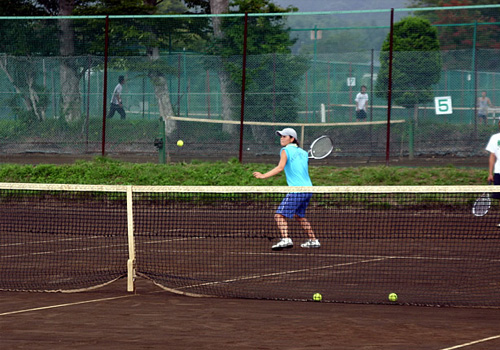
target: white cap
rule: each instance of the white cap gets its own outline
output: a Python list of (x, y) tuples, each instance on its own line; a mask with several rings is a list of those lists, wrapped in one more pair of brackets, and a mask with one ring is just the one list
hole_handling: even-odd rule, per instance
[(279, 136), (290, 136), (297, 140), (297, 134), (295, 130), (291, 128), (286, 128), (280, 131), (276, 131), (276, 134)]

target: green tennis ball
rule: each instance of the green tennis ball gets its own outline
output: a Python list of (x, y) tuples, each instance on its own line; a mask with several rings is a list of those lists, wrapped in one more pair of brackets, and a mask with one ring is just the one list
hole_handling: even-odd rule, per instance
[(398, 297), (396, 293), (390, 293), (388, 297), (389, 301), (394, 302), (398, 300)]
[(316, 301), (321, 301), (322, 299), (322, 295), (319, 293), (315, 293), (313, 296), (313, 300)]
[(178, 140), (177, 142), (177, 146), (180, 147), (181, 147), (185, 144), (184, 143), (182, 140)]

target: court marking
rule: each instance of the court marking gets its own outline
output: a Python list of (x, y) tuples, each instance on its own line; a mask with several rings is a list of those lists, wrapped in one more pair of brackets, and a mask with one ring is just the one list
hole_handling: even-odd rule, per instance
[(458, 345), (451, 347), (440, 349), (441, 350), (452, 350), (466, 347), (480, 343), (485, 342), (492, 340), (494, 340), (500, 338), (500, 335), (496, 335), (491, 337), (485, 338), (470, 342)]
[(293, 270), (280, 272), (271, 273), (260, 275), (244, 276), (232, 279), (225, 280), (221, 281), (215, 281), (199, 284), (180, 287), (177, 289), (184, 289), (193, 288), (210, 285), (215, 285), (225, 283), (229, 283), (241, 281), (246, 280), (255, 279), (285, 275), (310, 271), (317, 270), (327, 269), (342, 266), (346, 266), (358, 264), (374, 262), (384, 260), (387, 258), (383, 257), (381, 258), (371, 259), (367, 260), (351, 262), (324, 266), (297, 270)]
[(0, 316), (4, 316), (23, 313), (30, 312), (45, 310), (59, 308), (63, 307), (74, 306), (83, 304), (100, 302), (114, 300), (136, 296), (136, 294), (132, 294), (134, 295), (126, 295), (114, 297), (105, 298), (76, 302), (72, 303), (68, 303), (56, 305), (40, 307), (36, 308), (27, 309), (0, 313)]

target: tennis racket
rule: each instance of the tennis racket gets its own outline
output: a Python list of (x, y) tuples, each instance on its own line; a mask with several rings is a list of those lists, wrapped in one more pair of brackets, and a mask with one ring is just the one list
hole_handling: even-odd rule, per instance
[[(491, 199), (490, 194), (488, 191), (487, 193), (483, 193), (475, 202), (473, 205), (472, 210), (473, 215), (478, 216), (483, 216), (487, 214), (491, 206)], [(492, 184), (491, 181), (487, 184), (490, 185)]]
[(321, 159), (325, 158), (329, 155), (330, 155), (333, 150), (333, 143), (329, 136), (324, 135), (320, 137), (313, 141), (308, 152), (308, 154), (309, 158), (316, 159)]

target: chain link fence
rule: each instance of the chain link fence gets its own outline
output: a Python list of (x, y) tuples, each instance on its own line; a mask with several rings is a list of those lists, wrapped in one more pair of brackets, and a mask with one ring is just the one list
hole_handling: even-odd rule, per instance
[[(286, 126), (296, 127), (305, 148), (317, 137), (324, 134), (331, 136), (337, 144), (332, 157), (388, 156), (393, 157), (440, 156), (468, 157), (482, 155), (489, 136), (497, 130), (500, 100), (500, 5), (448, 8), (383, 10), (317, 13), (241, 14), (215, 16), (110, 16), (49, 18), (21, 17), (0, 17), (2, 36), (0, 43), (0, 154), (35, 152), (62, 154), (156, 154), (163, 155), (190, 154), (195, 158), (229, 158), (243, 154), (243, 160), (278, 154), (279, 143), (273, 132)], [(388, 52), (385, 48), (391, 40), (391, 14), (396, 24), (407, 18), (425, 18), (436, 33), (439, 49), (428, 51), (419, 48), (419, 41), (428, 40), (425, 33), (405, 32), (416, 36), (415, 50), (393, 51), (391, 80), (388, 75)], [(125, 76), (122, 97), (126, 118), (106, 118), (119, 76)], [(366, 86), (369, 99), (366, 119), (356, 119), (356, 97), (362, 85)], [(452, 114), (436, 114), (435, 97), (450, 97)], [(478, 118), (478, 98), (483, 90), (492, 102), (484, 118)], [(401, 37), (394, 33), (393, 38), (396, 49)], [(184, 140), (184, 148), (175, 146), (178, 139)], [(389, 92), (393, 102), (388, 103)]]

